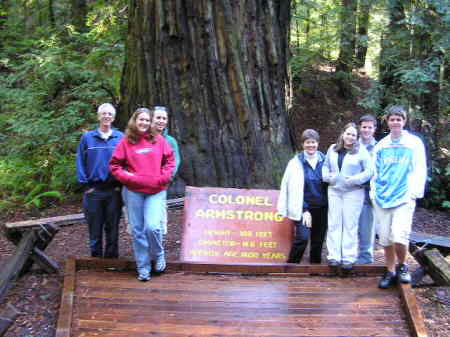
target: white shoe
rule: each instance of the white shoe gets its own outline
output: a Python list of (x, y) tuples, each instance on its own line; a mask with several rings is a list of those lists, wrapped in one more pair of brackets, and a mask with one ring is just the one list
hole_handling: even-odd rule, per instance
[(155, 271), (158, 272), (163, 272), (165, 270), (166, 266), (165, 255), (163, 254), (156, 259), (155, 266)]
[(141, 273), (143, 274), (139, 274), (137, 278), (140, 281), (145, 282), (150, 280), (151, 278), (150, 274), (145, 274)]

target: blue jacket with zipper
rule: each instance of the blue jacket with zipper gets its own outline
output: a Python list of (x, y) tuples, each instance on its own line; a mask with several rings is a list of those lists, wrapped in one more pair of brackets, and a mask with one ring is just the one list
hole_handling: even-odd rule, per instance
[(88, 189), (92, 187), (105, 188), (119, 186), (118, 182), (111, 174), (109, 167), (109, 162), (116, 146), (123, 137), (123, 133), (115, 129), (112, 130), (112, 134), (106, 139), (102, 138), (100, 133), (97, 129), (84, 133), (77, 148), (76, 165), (78, 182), (83, 185), (84, 189)]

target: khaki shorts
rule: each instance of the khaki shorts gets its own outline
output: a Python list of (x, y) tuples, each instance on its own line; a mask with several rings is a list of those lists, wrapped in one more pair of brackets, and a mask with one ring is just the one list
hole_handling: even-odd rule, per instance
[(409, 245), (409, 236), (411, 231), (413, 216), (416, 204), (416, 201), (411, 199), (410, 201), (395, 208), (384, 209), (378, 206), (376, 202), (373, 203), (376, 231), (379, 237), (379, 243), (383, 246), (390, 246), (395, 243), (399, 243), (405, 245)]

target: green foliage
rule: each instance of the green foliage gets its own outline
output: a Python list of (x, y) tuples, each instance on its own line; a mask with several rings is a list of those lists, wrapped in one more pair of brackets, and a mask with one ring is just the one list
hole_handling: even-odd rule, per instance
[(291, 44), (292, 57), (290, 61), (291, 69), (294, 77), (298, 76), (306, 68), (317, 67), (321, 65), (329, 65), (336, 56), (339, 42), (337, 30), (339, 15), (339, 5), (332, 1), (328, 0), (313, 1), (305, 0), (300, 1), (294, 0), (293, 5), (290, 42)]
[[(7, 19), (0, 30), (0, 139), (4, 145), (0, 149), (0, 193), (1, 199), (0, 208), (17, 206), (44, 207), (49, 200), (62, 200), (64, 193), (70, 193), (76, 188), (75, 165), (75, 150), (83, 130), (90, 129), (97, 124), (96, 107), (103, 102), (117, 103), (120, 91), (120, 81), (126, 32), (125, 1), (97, 1), (90, 5), (87, 20), (88, 30), (82, 33), (76, 31), (69, 21), (70, 17), (66, 16), (69, 1), (54, 1), (56, 24), (52, 25), (32, 12), (26, 13), (27, 7), (12, 6)], [(43, 11), (48, 10), (35, 1), (28, 5)]]
[[(60, 161), (61, 157), (56, 157), (50, 160), (37, 157), (25, 157), (19, 154), (10, 154), (0, 161), (0, 198), (2, 201), (0, 208), (10, 208), (23, 206), (28, 207), (35, 207), (39, 208), (46, 205), (46, 203), (63, 199), (63, 192), (70, 190), (76, 183), (74, 175), (74, 165), (67, 166), (67, 161)], [(63, 169), (66, 173), (60, 174)]]
[(432, 173), (432, 177), (429, 181), (428, 191), (424, 199), (424, 204), (427, 208), (442, 209), (450, 210), (450, 192), (448, 188), (450, 181), (450, 163), (448, 159), (444, 161), (433, 161)]

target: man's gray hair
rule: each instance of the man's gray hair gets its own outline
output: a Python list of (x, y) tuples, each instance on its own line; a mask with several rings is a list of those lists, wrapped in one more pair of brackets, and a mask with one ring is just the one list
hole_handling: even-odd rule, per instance
[(116, 114), (116, 110), (114, 106), (110, 103), (104, 103), (100, 105), (97, 110), (97, 114), (99, 114), (106, 110), (112, 110), (113, 112), (113, 116), (117, 115)]

